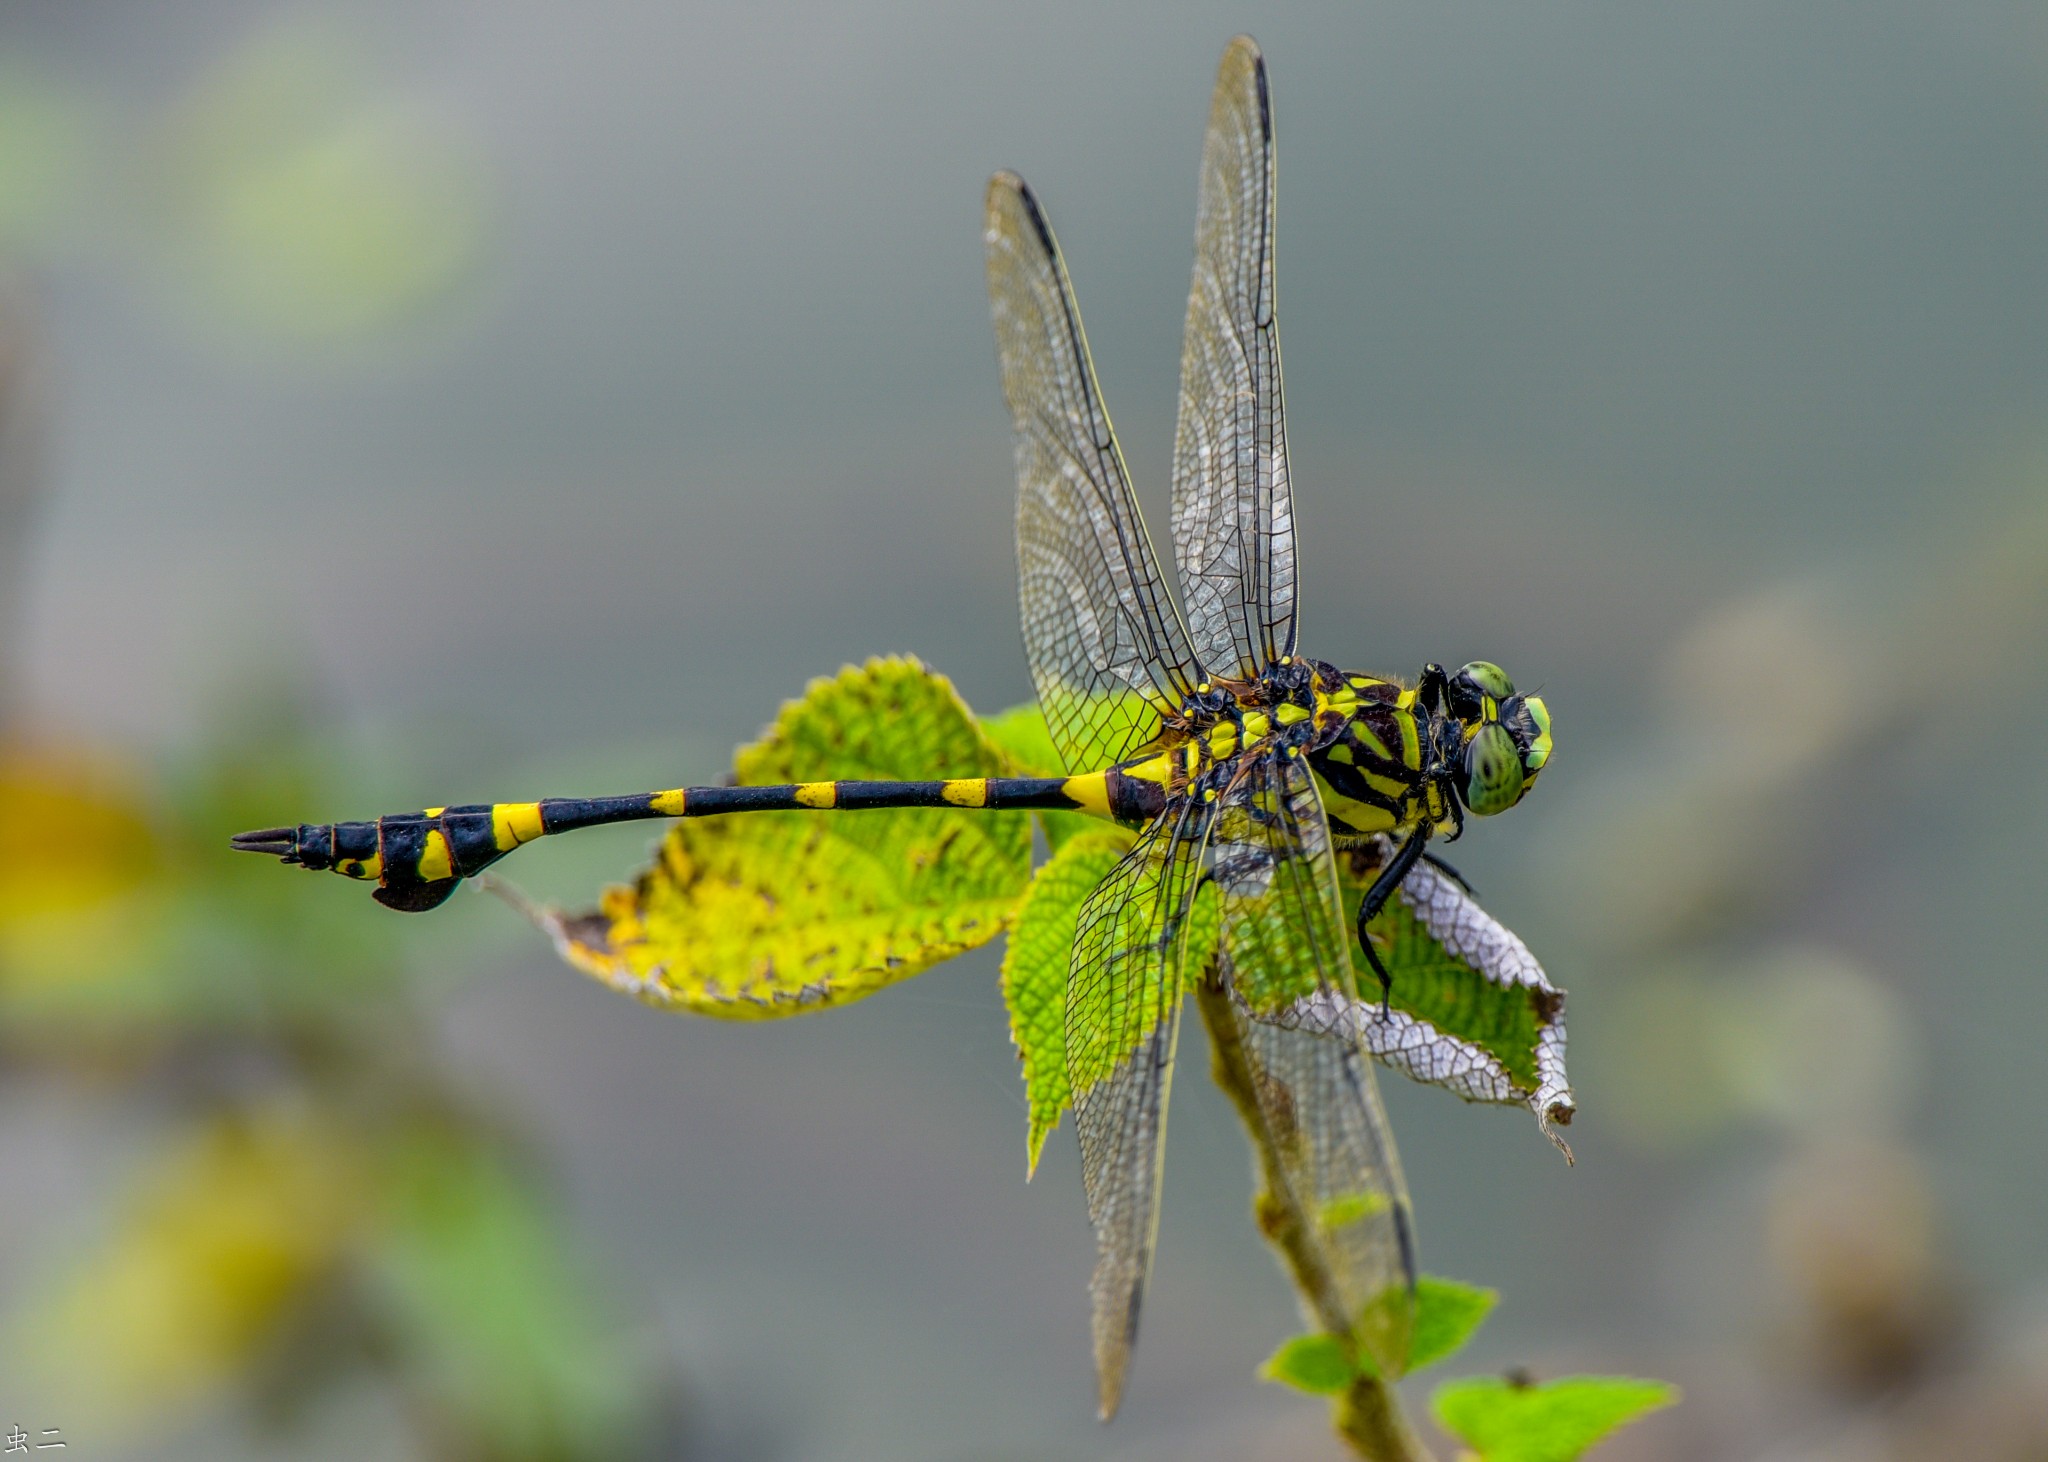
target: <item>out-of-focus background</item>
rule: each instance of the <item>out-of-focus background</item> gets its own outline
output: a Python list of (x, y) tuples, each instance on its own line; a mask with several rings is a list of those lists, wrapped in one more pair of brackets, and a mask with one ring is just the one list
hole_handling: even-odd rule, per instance
[[(749, 6), (14, 1), (0, 25), (0, 1196), (0, 1422), (73, 1458), (1294, 1458), (1335, 1455), (1320, 1408), (1251, 1377), (1296, 1317), (1251, 1221), (1245, 1143), (1191, 1047), (1178, 1085), (1158, 1260), (1125, 1412), (1095, 1424), (1084, 1317), (1091, 1244), (1069, 1135), (1026, 1187), (1022, 1093), (987, 951), (842, 1012), (752, 1028), (660, 1016), (580, 979), (487, 897), (406, 922), (343, 882), (232, 864), (220, 844), (244, 825), (708, 779), (805, 679), (881, 650), (921, 654), (988, 712), (1029, 694), (1013, 615), (1010, 453), (982, 294), (978, 201), (996, 166), (1029, 176), (1060, 227), (1108, 397), (1155, 525), (1163, 505), (1201, 125), (1222, 42), (1249, 27), (1269, 52), (1281, 136), (1283, 301), (1309, 653), (1377, 671), (1492, 657), (1554, 707), (1560, 749), (1537, 797), (1459, 846), (1462, 870), (1571, 993), (1574, 1170), (1519, 1116), (1383, 1080), (1417, 1205), (1424, 1267), (1505, 1291), (1465, 1368), (1623, 1371), (1678, 1379), (1689, 1399), (1613, 1444), (1614, 1458), (2036, 1459), (2048, 1451), (2048, 1126), (2040, 1111), (2048, 697), (2048, 18), (2029, 5), (1525, 6)], [(524, 852), (512, 875), (536, 895), (579, 902), (643, 858), (649, 834), (625, 828)]]

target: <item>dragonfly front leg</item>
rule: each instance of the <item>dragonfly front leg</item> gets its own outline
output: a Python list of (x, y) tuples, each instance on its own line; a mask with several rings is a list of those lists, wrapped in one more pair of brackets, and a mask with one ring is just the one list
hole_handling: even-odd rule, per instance
[(1369, 963), (1382, 987), (1381, 1019), (1385, 1019), (1389, 1012), (1392, 979), (1378, 955), (1368, 935), (1368, 925), (1398, 888), (1421, 856), (1431, 830), (1427, 822), (1415, 829), (1397, 850), (1394, 856), (1380, 872), (1362, 899), (1357, 922), (1357, 937)]

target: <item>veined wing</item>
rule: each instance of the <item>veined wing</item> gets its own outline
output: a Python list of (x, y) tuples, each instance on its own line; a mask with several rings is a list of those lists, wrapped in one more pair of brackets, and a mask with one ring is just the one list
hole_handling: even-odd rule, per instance
[(1227, 48), (1216, 80), (1201, 166), (1194, 270), (1185, 326), (1173, 479), (1173, 534), (1193, 649), (1214, 673), (1249, 679), (1295, 647), (1295, 546), (1275, 305), (1273, 128), (1263, 59), (1254, 41), (1240, 35)]
[(1157, 734), (1159, 720), (1203, 678), (1161, 577), (1097, 383), (1073, 295), (1050, 225), (1027, 186), (1012, 173), (992, 177), (986, 195), (985, 240), (989, 290), (1005, 396), (1013, 418), (1018, 479), (1017, 535), (1023, 632), (1036, 689), (1056, 746), (1071, 771), (1091, 770), (1123, 759)]
[(1398, 1375), (1406, 1365), (1415, 1276), (1408, 1194), (1366, 1052), (1349, 1028), (1319, 1033), (1265, 1022), (1316, 992), (1352, 996), (1354, 982), (1328, 826), (1312, 777), (1302, 761), (1273, 753), (1251, 759), (1221, 801), (1211, 837), (1210, 873), (1218, 889), (1221, 921), (1219, 965), (1231, 988), (1242, 1047), (1250, 1063), (1268, 1150), (1277, 1156), (1290, 1201), (1312, 1228), (1327, 1262), (1328, 1293), (1316, 1296), (1324, 1321), (1356, 1335), (1387, 1375)]
[(1089, 1208), (1099, 1247), (1091, 1285), (1094, 1349), (1102, 1417), (1112, 1416), (1120, 1400), (1156, 1231), (1168, 1097), (1183, 993), (1182, 959), (1190, 907), (1199, 881), (1209, 805), (1188, 799), (1163, 813), (1093, 891), (1080, 912), (1068, 974), (1066, 1014), (1067, 1064)]

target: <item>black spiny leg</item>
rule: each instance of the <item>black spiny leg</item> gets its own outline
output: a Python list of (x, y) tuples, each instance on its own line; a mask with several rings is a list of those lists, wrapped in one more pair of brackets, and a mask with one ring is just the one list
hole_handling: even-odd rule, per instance
[(1476, 895), (1476, 891), (1456, 867), (1433, 854), (1424, 852), (1421, 856), (1421, 860), (1427, 862), (1451, 879), (1468, 894)]
[(1357, 937), (1369, 963), (1382, 986), (1382, 1020), (1388, 1016), (1392, 981), (1368, 935), (1368, 925), (1398, 888), (1421, 856), (1431, 828), (1425, 823), (1412, 832), (1381, 871), (1362, 899), (1357, 922)]

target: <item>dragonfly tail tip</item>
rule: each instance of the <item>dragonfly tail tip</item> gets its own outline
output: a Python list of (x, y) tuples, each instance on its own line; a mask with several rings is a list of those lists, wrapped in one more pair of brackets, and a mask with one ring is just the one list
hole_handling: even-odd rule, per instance
[(234, 850), (276, 856), (291, 862), (296, 857), (298, 845), (297, 829), (288, 827), (278, 827), (237, 833), (231, 837), (231, 846)]

